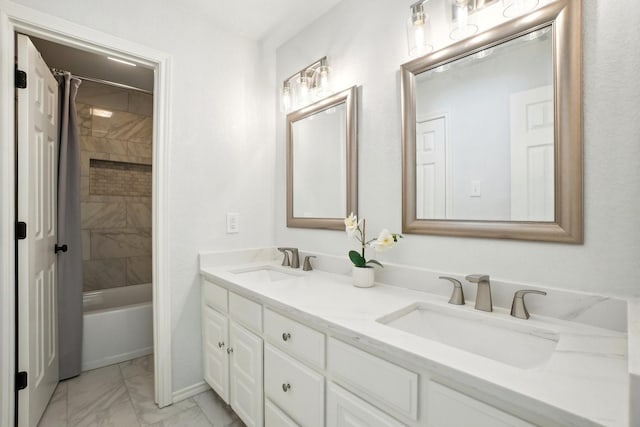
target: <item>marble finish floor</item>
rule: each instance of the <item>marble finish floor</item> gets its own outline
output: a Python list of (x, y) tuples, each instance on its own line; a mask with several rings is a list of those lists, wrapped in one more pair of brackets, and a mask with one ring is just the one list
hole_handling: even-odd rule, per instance
[(214, 393), (210, 390), (164, 408), (158, 408), (153, 401), (153, 356), (149, 355), (129, 361), (85, 372), (78, 377), (59, 383), (49, 404), (40, 422), (38, 427), (91, 427), (95, 426), (132, 427), (243, 427), (244, 425), (234, 412)]

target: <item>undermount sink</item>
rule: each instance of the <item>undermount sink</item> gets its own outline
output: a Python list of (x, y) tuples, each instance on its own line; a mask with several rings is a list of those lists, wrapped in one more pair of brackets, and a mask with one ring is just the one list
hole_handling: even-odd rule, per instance
[(434, 304), (419, 302), (377, 319), (378, 322), (409, 333), (519, 368), (528, 369), (543, 365), (555, 351), (559, 338), (554, 331), (527, 325), (517, 319), (491, 318), (500, 314), (475, 312), (455, 307), (443, 307)]
[(291, 273), (280, 270), (273, 266), (267, 266), (260, 266), (242, 269), (231, 271), (231, 273), (256, 280), (273, 282), (297, 278), (301, 276), (299, 273), (291, 272)]

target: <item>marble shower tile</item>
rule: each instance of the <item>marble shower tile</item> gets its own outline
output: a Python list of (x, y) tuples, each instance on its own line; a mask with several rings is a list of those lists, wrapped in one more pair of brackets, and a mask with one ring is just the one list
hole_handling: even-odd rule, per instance
[(128, 155), (128, 145), (127, 141), (123, 141), (116, 139), (111, 139), (90, 136), (81, 138), (81, 150), (83, 151), (105, 153), (109, 154), (124, 155)]
[(195, 407), (196, 403), (190, 398), (163, 408), (159, 408), (154, 402), (153, 375), (138, 375), (124, 379), (134, 408), (139, 420), (142, 424), (152, 424), (161, 422), (170, 418), (188, 409)]
[(239, 422), (238, 426), (243, 424), (242, 423), (237, 415), (232, 410), (212, 389), (192, 397), (214, 427), (227, 427)]
[(112, 110), (127, 111), (128, 107), (128, 91), (125, 89), (93, 82), (83, 81), (79, 88), (76, 101), (103, 109)]
[(151, 203), (144, 203), (132, 202), (127, 204), (127, 225), (130, 227), (152, 227), (152, 212)]
[(139, 142), (129, 141), (127, 145), (127, 155), (131, 156), (147, 158), (152, 159), (152, 144), (144, 142)]
[(62, 427), (67, 426), (67, 382), (60, 382), (56, 388), (52, 397), (38, 425), (40, 427)]
[(90, 260), (90, 231), (88, 230), (83, 230), (81, 231), (82, 253), (82, 261), (86, 261)]
[(151, 255), (151, 232), (144, 230), (137, 229), (133, 230), (103, 231), (92, 231), (91, 236), (91, 252), (94, 259), (118, 257), (133, 257), (145, 255)]
[(210, 422), (198, 406), (194, 407), (181, 412), (163, 421), (147, 425), (150, 427), (217, 427)]
[[(117, 364), (106, 367), (84, 372), (80, 376), (67, 381), (68, 385), (68, 412), (69, 418), (68, 423), (69, 427), (83, 426), (108, 425), (105, 421), (108, 417), (118, 416), (118, 412), (124, 409), (129, 400), (124, 380)], [(125, 417), (126, 413), (119, 416)]]
[(126, 286), (126, 264), (125, 259), (119, 258), (113, 258), (109, 259), (83, 261), (83, 287), (85, 291), (89, 291), (122, 286)]
[(128, 112), (136, 114), (143, 116), (151, 117), (153, 114), (153, 95), (141, 92), (135, 91), (129, 91), (129, 105)]
[(123, 203), (107, 203), (83, 202), (81, 205), (81, 227), (85, 229), (123, 228), (127, 226), (127, 206)]
[(152, 354), (131, 360), (119, 363), (118, 365), (121, 371), (122, 376), (126, 379), (132, 377), (139, 375), (153, 375), (154, 371), (154, 363), (153, 354)]
[(109, 118), (94, 116), (92, 119), (92, 136), (139, 142), (150, 142), (152, 139), (152, 118), (146, 117), (135, 114), (117, 111), (114, 111), (112, 116)]
[(134, 257), (126, 259), (126, 284), (129, 285), (148, 283), (152, 283), (152, 260), (151, 256), (144, 256), (142, 257)]

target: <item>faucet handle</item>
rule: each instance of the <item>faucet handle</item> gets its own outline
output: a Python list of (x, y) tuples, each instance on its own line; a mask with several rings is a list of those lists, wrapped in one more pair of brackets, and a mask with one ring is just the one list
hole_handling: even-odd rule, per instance
[(439, 279), (450, 281), (453, 285), (453, 290), (450, 298), (448, 302), (455, 305), (464, 305), (465, 303), (463, 291), (461, 282), (455, 278), (444, 276), (440, 276)]
[(284, 257), (281, 265), (284, 266), (290, 266), (290, 262), (289, 255), (286, 248), (277, 248), (282, 254), (283, 252)]
[(309, 255), (305, 257), (303, 267), (303, 271), (310, 271), (313, 269), (310, 260), (310, 258), (316, 258), (316, 256)]
[(547, 295), (547, 293), (543, 291), (535, 290), (517, 290), (514, 294), (511, 310), (511, 316), (523, 319), (528, 319), (530, 316), (528, 311), (524, 302), (524, 295), (531, 293), (543, 295)]
[(477, 274), (470, 274), (472, 275), (467, 275), (465, 278), (466, 280), (472, 283), (488, 282), (490, 281), (490, 277), (489, 275)]

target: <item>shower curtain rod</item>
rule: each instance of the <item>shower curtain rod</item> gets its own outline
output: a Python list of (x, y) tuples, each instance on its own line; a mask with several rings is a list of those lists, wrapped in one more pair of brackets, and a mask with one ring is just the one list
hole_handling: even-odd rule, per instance
[[(148, 90), (128, 85), (110, 81), (106, 80), (89, 77), (76, 75), (71, 72), (71, 76), (79, 79), (112, 86), (118, 87), (124, 89), (132, 90), (140, 92), (147, 94), (153, 95), (153, 92)], [(55, 68), (51, 68), (52, 73), (55, 75), (61, 75), (67, 71)]]

